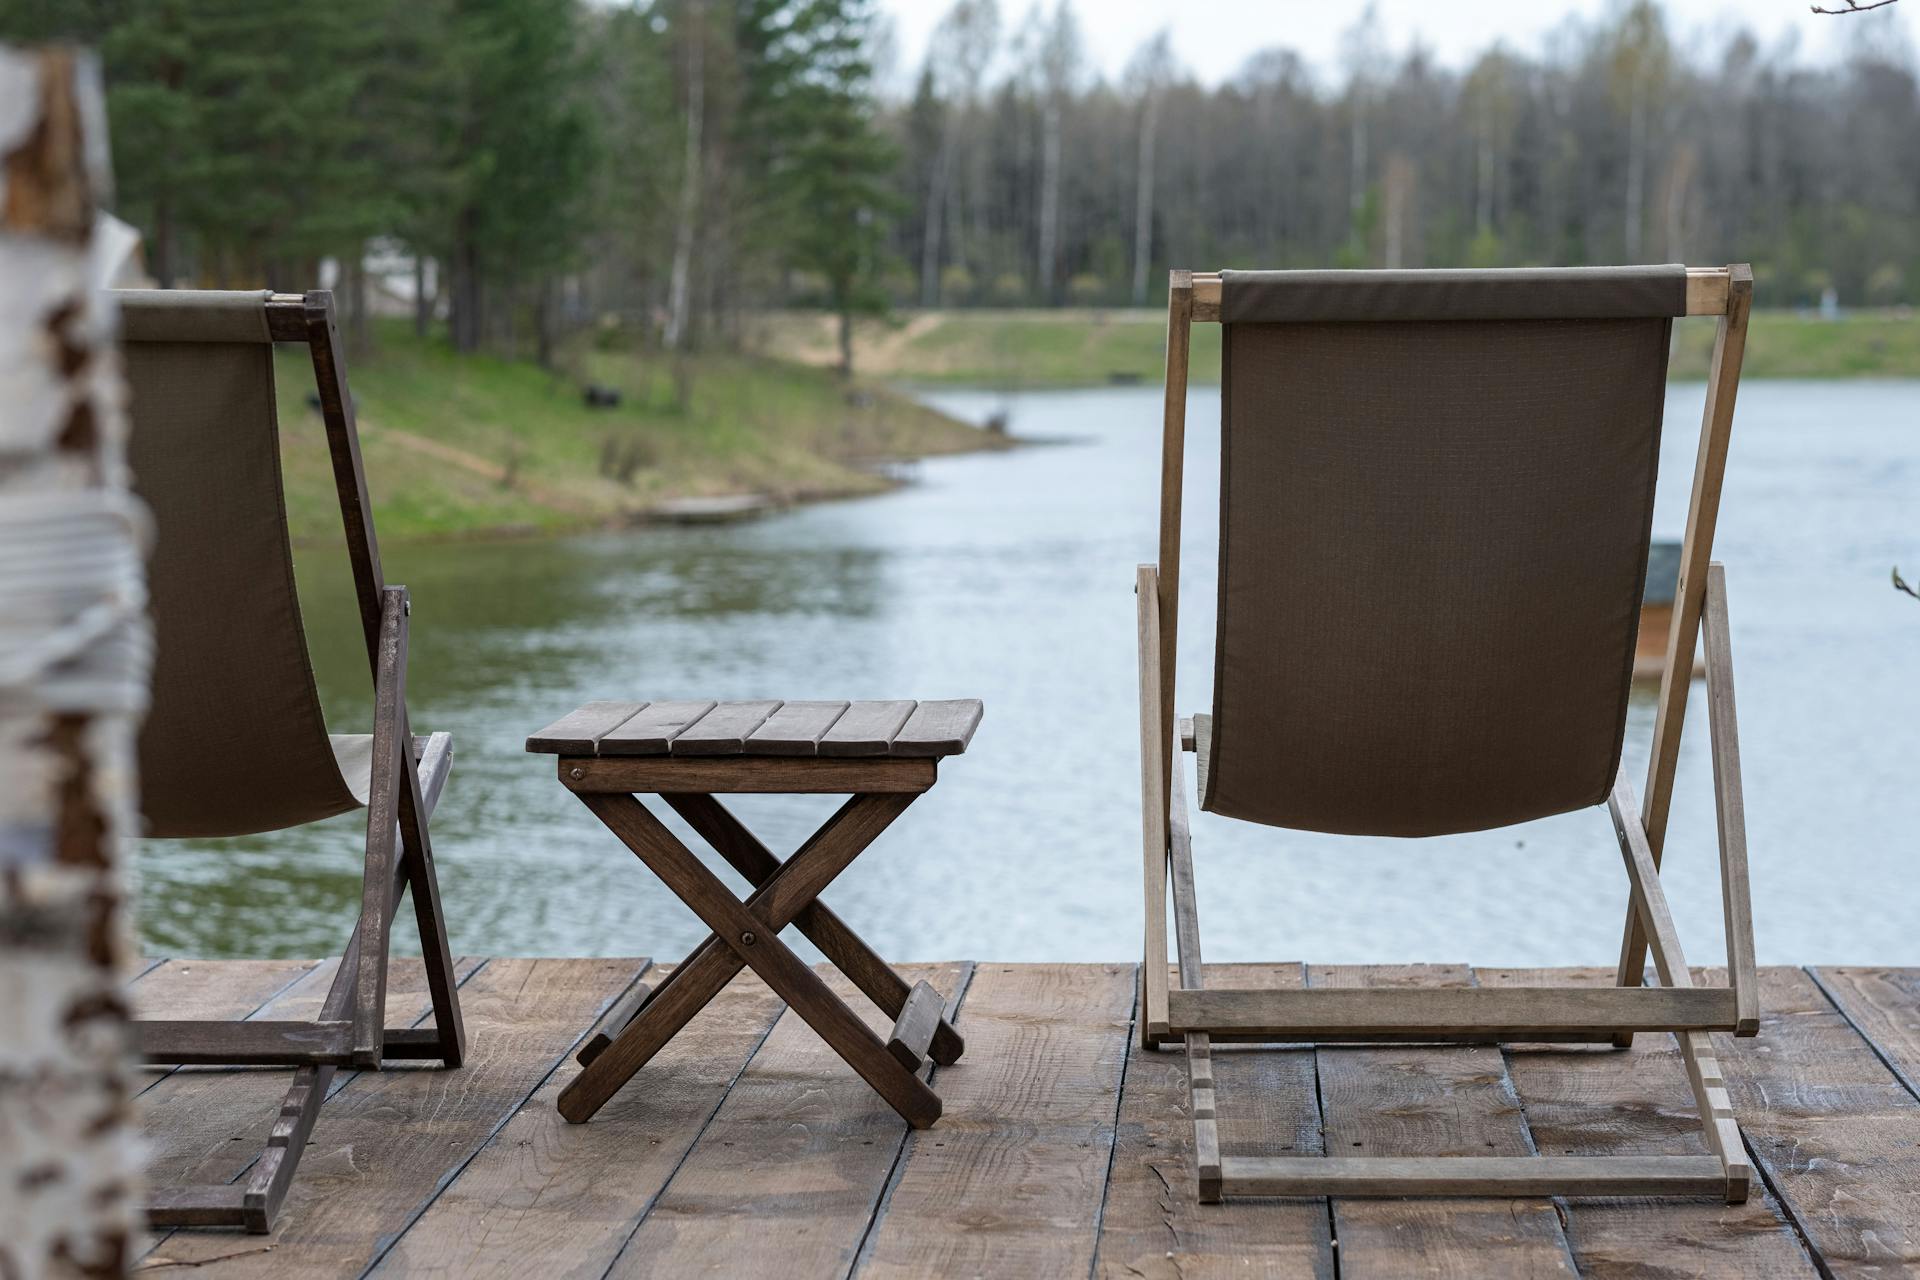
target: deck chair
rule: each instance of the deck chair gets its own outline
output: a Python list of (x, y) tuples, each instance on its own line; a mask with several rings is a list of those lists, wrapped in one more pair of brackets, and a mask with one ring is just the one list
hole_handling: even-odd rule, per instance
[[(1708, 1032), (1755, 1035), (1759, 1021), (1723, 571), (1710, 557), (1751, 299), (1750, 269), (1659, 267), (1577, 269), (1172, 273), (1158, 561), (1137, 571), (1146, 929), (1139, 1028), (1145, 1047), (1185, 1042), (1200, 1196), (1708, 1195), (1745, 1200), (1751, 1172)], [(1596, 988), (1227, 990), (1204, 986), (1182, 752), (1193, 754), (1199, 807), (1233, 819), (1317, 832), (1417, 837), (1488, 829), (1604, 804), (1609, 810), (1631, 888), (1616, 986)], [(1695, 1157), (1222, 1158), (1210, 1056), (1211, 1042), (1628, 1043), (1636, 1030), (1676, 1033), (1712, 1154)], [(1656, 476), (1671, 318), (1685, 314), (1720, 317), (1643, 803), (1619, 772)], [(1212, 711), (1176, 722), (1174, 685), (1189, 338), (1196, 321), (1223, 325), (1219, 583)], [(1703, 621), (1730, 985), (1699, 986), (1682, 954), (1658, 877), (1695, 645)], [(1170, 886), (1179, 965), (1170, 983), (1165, 927)], [(1649, 942), (1659, 985), (1642, 985)]]
[[(436, 1059), (452, 1068), (463, 1060), (464, 1035), (426, 825), (452, 766), (451, 735), (412, 736), (405, 702), (409, 604), (406, 588), (385, 585), (330, 294), (151, 290), (119, 292), (124, 358), (131, 394), (130, 466), (157, 527), (149, 583), (157, 646), (151, 705), (138, 746), (145, 834), (154, 837), (222, 837), (284, 829), (367, 808), (362, 909), (316, 1021), (147, 1021), (137, 1024), (142, 1054), (154, 1063), (293, 1066), (296, 1074), (260, 1159), (232, 1185), (155, 1187), (149, 1214), (155, 1226), (236, 1226), (265, 1233), (279, 1210), (336, 1067), (378, 1068), (383, 1059)], [(330, 736), (322, 716), (296, 595), (282, 486), (273, 360), (275, 341), (305, 344), (311, 353), (375, 693), (372, 735)], [(411, 890), (434, 1015), (432, 1027), (390, 1029), (383, 1024), (391, 921), (403, 889)]]

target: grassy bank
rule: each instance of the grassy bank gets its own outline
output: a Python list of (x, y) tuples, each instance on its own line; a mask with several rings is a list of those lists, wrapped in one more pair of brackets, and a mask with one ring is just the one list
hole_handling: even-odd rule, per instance
[[(1162, 377), (1165, 312), (1144, 310), (980, 310), (908, 313), (892, 322), (866, 321), (858, 331), (855, 362), (867, 375), (914, 382), (1011, 387), (1070, 387), (1130, 381), (1156, 382)], [(1832, 321), (1790, 312), (1757, 312), (1752, 319), (1744, 370), (1748, 377), (1920, 377), (1920, 322), (1911, 311), (1856, 312)], [(831, 322), (815, 313), (782, 313), (763, 318), (754, 333), (758, 348), (772, 355), (822, 366), (835, 358)], [(1677, 323), (1670, 375), (1679, 380), (1705, 377), (1715, 325), (1697, 318)], [(1193, 369), (1195, 380), (1218, 380), (1219, 326), (1199, 325), (1193, 336)]]
[[(349, 363), (366, 462), (383, 538), (396, 539), (572, 529), (644, 519), (678, 498), (759, 493), (780, 501), (875, 492), (889, 485), (874, 463), (993, 446), (997, 440), (880, 386), (845, 384), (826, 371), (762, 357), (703, 355), (692, 360), (689, 406), (678, 409), (671, 363), (662, 358), (588, 350), (569, 359), (567, 376), (492, 356), (458, 357), (440, 340), (421, 340), (399, 325), (380, 329), (374, 351)], [(319, 416), (306, 402), (314, 381), (303, 351), (283, 348), (277, 356), (290, 519), (297, 540), (337, 538), (339, 518)], [(618, 408), (591, 409), (582, 404), (581, 380), (619, 389), (623, 400)]]

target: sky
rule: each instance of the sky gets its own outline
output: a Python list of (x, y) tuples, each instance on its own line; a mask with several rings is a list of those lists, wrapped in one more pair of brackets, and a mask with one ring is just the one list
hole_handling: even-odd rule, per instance
[[(1179, 62), (1205, 84), (1216, 85), (1236, 72), (1249, 54), (1272, 46), (1292, 47), (1319, 73), (1331, 77), (1338, 64), (1341, 36), (1365, 7), (1357, 0), (1075, 0), (1090, 61), (1111, 80), (1117, 76), (1136, 47), (1163, 27), (1169, 29)], [(1497, 39), (1524, 53), (1539, 52), (1550, 33), (1571, 18), (1590, 21), (1612, 13), (1620, 0), (1377, 0), (1376, 6), (1388, 49), (1401, 56), (1418, 40), (1446, 66), (1458, 68)], [(1809, 13), (1809, 0), (1665, 0), (1669, 28), (1679, 44), (1717, 48), (1726, 33), (1743, 22), (1769, 46), (1784, 38), (1798, 38), (1801, 55), (1812, 63), (1835, 57), (1852, 24), (1896, 27), (1911, 37), (1920, 0), (1904, 0), (1871, 14), (1828, 18)], [(893, 24), (893, 58), (888, 87), (899, 94), (908, 91), (924, 57), (928, 36), (953, 0), (879, 0)], [(1035, 3), (1051, 6), (1054, 0), (1000, 0), (1003, 35), (1017, 30)], [(1844, 0), (1820, 0), (1828, 8), (1842, 7)]]

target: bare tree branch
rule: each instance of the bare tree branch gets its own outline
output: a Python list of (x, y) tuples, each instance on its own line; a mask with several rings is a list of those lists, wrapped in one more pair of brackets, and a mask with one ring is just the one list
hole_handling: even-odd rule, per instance
[(1901, 576), (1896, 566), (1892, 571), (1892, 581), (1894, 588), (1920, 600), (1920, 589), (1905, 581)]
[(1875, 0), (1871, 3), (1860, 4), (1857, 0), (1844, 0), (1848, 7), (1844, 9), (1827, 9), (1817, 5), (1811, 6), (1811, 12), (1819, 15), (1838, 16), (1869, 11), (1895, 3), (1897, 0)]

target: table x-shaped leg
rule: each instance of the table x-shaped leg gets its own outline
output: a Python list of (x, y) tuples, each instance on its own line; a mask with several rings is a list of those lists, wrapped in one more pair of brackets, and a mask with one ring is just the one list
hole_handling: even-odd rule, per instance
[[(816, 900), (796, 912), (792, 923), (889, 1018), (899, 1019), (913, 989), (869, 946), (824, 903)], [(661, 797), (756, 890), (780, 871), (781, 861), (715, 796), (702, 793), (665, 793)], [(583, 1066), (591, 1064), (659, 992), (640, 984), (632, 996), (610, 1011), (603, 1023), (583, 1044), (576, 1057)], [(965, 1048), (963, 1037), (944, 1015), (934, 1025), (927, 1055), (935, 1064), (950, 1065), (960, 1060)], [(694, 956), (722, 944), (711, 934)]]
[(745, 966), (749, 966), (915, 1128), (926, 1128), (936, 1121), (942, 1108), (938, 1096), (888, 1052), (886, 1045), (777, 936), (913, 801), (914, 794), (856, 794), (743, 903), (633, 795), (579, 792), (580, 800), (715, 931), (646, 1002), (641, 1011), (560, 1095), (559, 1110), (569, 1122), (585, 1122)]

